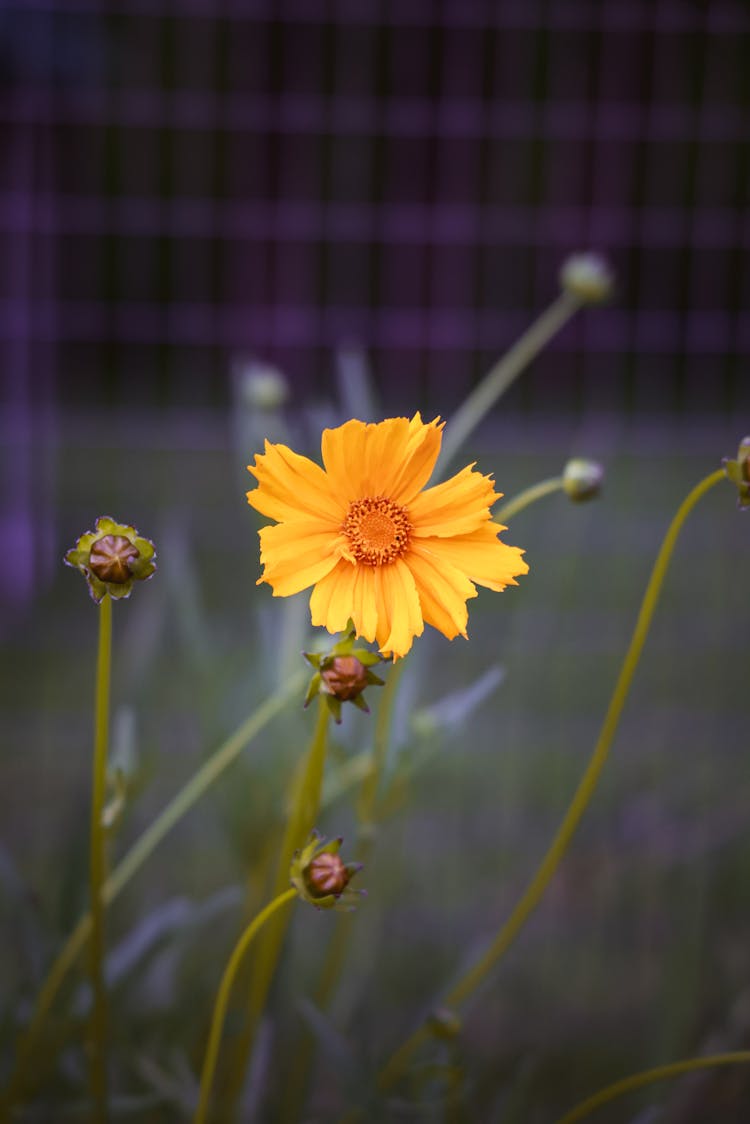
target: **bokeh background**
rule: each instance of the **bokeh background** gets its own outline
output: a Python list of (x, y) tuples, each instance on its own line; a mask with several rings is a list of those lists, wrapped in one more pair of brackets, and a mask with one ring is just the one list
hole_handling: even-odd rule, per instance
[[(600, 502), (576, 509), (557, 496), (517, 517), (507, 537), (527, 549), (532, 572), (517, 590), (473, 602), (469, 645), (425, 636), (406, 676), (390, 767), (409, 773), (408, 793), (382, 832), (355, 938), (331, 1025), (353, 1042), (363, 1065), (377, 1064), (507, 914), (557, 825), (598, 729), (658, 541), (683, 494), (749, 431), (750, 12), (731, 0), (557, 0), (303, 0), (7, 1), (0, 5), (0, 269), (2, 762), (3, 1024), (6, 1040), (85, 899), (86, 819), (96, 613), (61, 555), (101, 512), (134, 522), (160, 549), (159, 575), (116, 611), (115, 748), (133, 771), (132, 800), (113, 850), (119, 854), (228, 731), (289, 672), (309, 639), (304, 598), (282, 605), (257, 588), (256, 519), (244, 502), (245, 466), (267, 435), (315, 455), (321, 427), (353, 416), (451, 413), (494, 360), (556, 294), (559, 264), (574, 249), (605, 252), (619, 277), (614, 301), (579, 315), (509, 393), (465, 449), (508, 495), (558, 470), (572, 452), (599, 456), (608, 472)], [(727, 488), (708, 496), (685, 531), (601, 791), (548, 898), (474, 1008), (452, 1058), (462, 1074), (453, 1119), (544, 1123), (579, 1097), (634, 1068), (709, 1049), (746, 1047), (750, 1038), (746, 645), (748, 525)], [(264, 893), (257, 867), (310, 723), (295, 711), (283, 717), (170, 839), (112, 913), (118, 1081), (143, 1119), (182, 1119), (219, 969), (240, 921), (244, 886), (257, 905)], [(279, 1058), (294, 1055), (331, 918), (298, 918), (253, 1104), (279, 1119)], [(740, 1124), (750, 1115), (749, 1079), (740, 1071), (643, 1094), (601, 1119)], [(331, 1040), (323, 1042), (309, 1118), (330, 1120), (349, 1094)], [(53, 1105), (76, 1095), (84, 1061), (68, 1024), (69, 1045), (51, 1083)], [(333, 751), (339, 763), (371, 743), (371, 722), (348, 716)], [(273, 409), (259, 403), (251, 377), (267, 365), (283, 373), (288, 397)], [(428, 1078), (408, 1091), (427, 1119), (440, 1118)], [(350, 798), (328, 811), (324, 828), (351, 832)], [(67, 997), (74, 1014), (86, 1001), (80, 988)]]

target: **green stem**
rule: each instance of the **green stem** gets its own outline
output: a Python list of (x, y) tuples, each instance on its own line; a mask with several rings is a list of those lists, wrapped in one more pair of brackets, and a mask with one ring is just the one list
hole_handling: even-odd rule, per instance
[(107, 592), (100, 603), (98, 653), (96, 679), (95, 723), (90, 832), (90, 895), (91, 933), (89, 966), (93, 997), (91, 1024), (91, 1058), (90, 1085), (95, 1121), (102, 1122), (107, 1120), (107, 1081), (106, 1066), (107, 1044), (107, 1000), (103, 966), (105, 949), (103, 887), (106, 870), (106, 837), (102, 821), (106, 792), (111, 664), (112, 618), (112, 600)]
[[(302, 671), (281, 690), (263, 702), (214, 752), (135, 842), (104, 883), (100, 897), (105, 906), (110, 905), (147, 860), (164, 838), (266, 725), (284, 709), (306, 680), (307, 674)], [(47, 1015), (65, 979), (85, 948), (92, 932), (92, 916), (90, 912), (80, 919), (55, 960), (39, 993), (29, 1026), (19, 1043), (15, 1069), (0, 1107), (7, 1111), (23, 1099), (26, 1074), (36, 1043)]]
[[(366, 866), (374, 841), (374, 832), (378, 817), (378, 792), (387, 757), (392, 718), (399, 685), (406, 661), (400, 659), (391, 669), (380, 697), (370, 757), (367, 770), (362, 779), (357, 803), (358, 835), (355, 860)], [(349, 916), (339, 916), (326, 952), (315, 993), (315, 1004), (321, 1010), (327, 1009), (344, 966), (353, 929), (353, 919)], [(281, 1113), (281, 1120), (296, 1121), (302, 1118), (304, 1098), (316, 1044), (308, 1031), (303, 1031), (304, 1039), (298, 1049), (296, 1063), (286, 1087)]]
[[(379, 707), (374, 733), (370, 767), (362, 783), (357, 804), (357, 811), (360, 833), (360, 843), (372, 833), (377, 816), (377, 802), (381, 780), (387, 757), (392, 717), (399, 686), (405, 664), (403, 659), (393, 665), (384, 687)], [(356, 860), (361, 861), (359, 854)]]
[(573, 1124), (588, 1115), (597, 1108), (617, 1098), (646, 1085), (687, 1073), (714, 1067), (750, 1063), (750, 1051), (737, 1051), (727, 1053), (689, 1059), (649, 1069), (635, 1074), (607, 1086), (577, 1105), (558, 1120), (556, 1124)]
[(219, 1051), (220, 1042), (229, 998), (235, 977), (244, 955), (256, 934), (270, 917), (295, 897), (298, 891), (292, 888), (280, 894), (263, 909), (246, 928), (236, 945), (227, 964), (217, 993), (207, 1047), (202, 1068), (199, 1102), (193, 1124), (204, 1124)]
[[(669, 563), (680, 531), (689, 514), (702, 496), (725, 477), (724, 470), (718, 469), (696, 485), (681, 504), (666, 533), (648, 582), (632, 637), (595, 747), (583, 776), (554, 839), (525, 892), (487, 950), (440, 1002), (446, 1007), (457, 1007), (467, 1000), (509, 947), (538, 903), (566, 852), (585, 810), (593, 795), (612, 743), (623, 707), (647, 636)], [(415, 1049), (430, 1033), (424, 1024), (392, 1056), (380, 1074), (379, 1085), (386, 1089), (398, 1078)]]
[[(324, 699), (319, 697), (317, 722), (307, 756), (293, 783), (291, 806), (280, 850), (273, 892), (279, 894), (288, 886), (290, 865), (295, 851), (303, 846), (315, 825), (319, 812), (327, 745), (327, 736), (330, 711)], [(252, 1052), (256, 1030), (263, 1010), (281, 952), (289, 920), (282, 917), (276, 919), (264, 934), (253, 963), (249, 989), (248, 1009), (246, 1026), (237, 1043), (226, 1084), (226, 1105), (229, 1116), (240, 1093)]]
[(581, 306), (581, 301), (564, 290), (491, 369), (479, 384), (467, 397), (449, 421), (443, 439), (438, 473), (431, 482), (436, 482), (465, 441), (515, 379)]
[(504, 523), (533, 503), (563, 488), (563, 478), (558, 476), (544, 480), (523, 490), (493, 513), (493, 522)]

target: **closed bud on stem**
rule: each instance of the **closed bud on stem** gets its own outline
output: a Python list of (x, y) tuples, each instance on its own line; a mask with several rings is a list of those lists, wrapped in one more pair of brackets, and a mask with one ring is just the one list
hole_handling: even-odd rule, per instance
[(134, 527), (118, 523), (108, 516), (102, 516), (97, 520), (94, 531), (84, 533), (78, 540), (75, 547), (68, 551), (64, 558), (66, 564), (79, 570), (86, 579), (92, 599), (98, 604), (107, 593), (115, 600), (128, 597), (136, 580), (143, 581), (151, 577), (156, 569), (154, 543), (140, 536)]
[(604, 469), (600, 463), (586, 458), (573, 458), (567, 463), (563, 472), (563, 489), (568, 497), (574, 502), (584, 502), (598, 496), (601, 490), (604, 477)]
[(452, 1009), (445, 1007), (440, 1007), (431, 1012), (428, 1021), (430, 1029), (435, 1036), (444, 1039), (453, 1039), (461, 1033), (463, 1024), (459, 1015)]
[(316, 670), (311, 680), (305, 700), (306, 707), (317, 694), (323, 696), (337, 724), (341, 722), (341, 706), (343, 702), (350, 702), (368, 714), (369, 709), (362, 693), (368, 685), (383, 685), (383, 680), (371, 671), (371, 666), (380, 662), (380, 655), (363, 648), (355, 648), (355, 632), (352, 626), (347, 630), (342, 639), (327, 654), (303, 653), (304, 657)]
[(318, 909), (336, 909), (342, 911), (350, 911), (354, 909), (359, 897), (366, 892), (350, 890), (349, 884), (353, 876), (362, 869), (361, 864), (353, 863), (345, 864), (338, 853), (343, 840), (339, 837), (327, 843), (317, 832), (312, 832), (305, 847), (295, 852), (290, 869), (290, 880), (301, 898)]
[(563, 264), (560, 274), (560, 284), (563, 290), (575, 297), (583, 304), (598, 304), (606, 301), (611, 297), (614, 287), (614, 275), (604, 258), (594, 252), (584, 252), (571, 255)]
[(738, 507), (742, 510), (750, 508), (750, 435), (743, 438), (740, 442), (736, 459), (723, 458), (722, 463), (728, 479), (736, 486), (738, 494)]

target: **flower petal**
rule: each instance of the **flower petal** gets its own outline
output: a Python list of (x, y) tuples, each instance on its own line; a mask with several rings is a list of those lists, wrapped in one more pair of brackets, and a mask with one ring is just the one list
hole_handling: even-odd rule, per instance
[(256, 455), (255, 465), (247, 468), (258, 479), (258, 488), (246, 494), (249, 504), (265, 515), (278, 521), (315, 515), (334, 525), (340, 525), (346, 512), (346, 503), (332, 487), (323, 469), (309, 458), (297, 454), (283, 444), (265, 442), (265, 454)]
[(358, 566), (354, 592), (354, 601), (352, 611), (352, 618), (357, 634), (369, 642), (374, 641), (376, 637), (378, 620), (374, 572), (376, 567), (370, 566)]
[(423, 543), (418, 541), (413, 543), (407, 558), (407, 564), (415, 580), (424, 619), (449, 639), (461, 635), (465, 637), (468, 618), (467, 600), (477, 596), (476, 588), (466, 575), (445, 559), (438, 557)]
[(401, 504), (406, 505), (419, 493), (431, 476), (441, 448), (443, 423), (437, 418), (427, 424), (422, 423), (420, 414), (416, 413), (409, 423), (409, 436), (407, 448), (399, 471), (388, 492), (388, 497)]
[(423, 635), (424, 624), (415, 581), (408, 567), (401, 558), (388, 565), (374, 568), (378, 614), (377, 641), (382, 654), (392, 654), (394, 659), (404, 656), (411, 648), (414, 637)]
[(439, 453), (442, 437), (442, 426), (437, 419), (425, 426), (418, 412), (412, 419), (392, 418), (377, 424), (366, 424), (354, 419), (337, 428), (323, 430), (322, 453), (324, 465), (336, 493), (346, 497), (347, 503), (360, 498), (384, 496), (403, 504), (416, 494), (429, 478)]
[(340, 558), (335, 567), (316, 584), (310, 599), (311, 618), (313, 626), (322, 626), (333, 634), (344, 630), (352, 614), (354, 602), (354, 589), (358, 567)]
[(409, 514), (414, 536), (454, 536), (470, 532), (490, 518), (489, 509), (500, 496), (495, 492), (493, 479), (476, 471), (471, 464), (448, 480), (417, 495), (409, 504)]
[(528, 572), (528, 564), (522, 559), (523, 551), (516, 547), (507, 545), (497, 539), (497, 534), (506, 528), (490, 521), (468, 534), (451, 538), (431, 537), (413, 541), (413, 550), (418, 546), (428, 548), (439, 562), (449, 562), (474, 582), (499, 592), (508, 585), (516, 585), (515, 577)]
[(262, 528), (259, 532), (261, 547), (261, 562), (264, 566), (264, 572), (257, 584), (265, 582), (272, 585), (274, 596), (288, 596), (301, 591), (317, 582), (332, 570), (340, 556), (337, 546), (337, 536), (318, 521), (310, 520), (298, 520)]

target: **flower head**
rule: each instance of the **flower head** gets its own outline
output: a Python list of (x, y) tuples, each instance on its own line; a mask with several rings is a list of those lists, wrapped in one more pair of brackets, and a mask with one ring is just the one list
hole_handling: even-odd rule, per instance
[(83, 534), (72, 549), (65, 554), (64, 560), (66, 564), (79, 570), (86, 578), (92, 598), (99, 603), (107, 592), (114, 599), (129, 597), (135, 580), (145, 580), (151, 577), (156, 569), (154, 543), (140, 536), (132, 526), (120, 524), (107, 516), (97, 518), (95, 530)]
[(492, 479), (469, 466), (444, 483), (425, 489), (440, 451), (443, 430), (438, 418), (425, 425), (418, 413), (411, 419), (395, 417), (373, 425), (354, 420), (322, 433), (323, 468), (285, 446), (266, 442), (265, 451), (249, 468), (259, 486), (247, 494), (250, 505), (278, 523), (260, 529), (262, 576), (258, 581), (270, 583), (274, 596), (288, 596), (313, 586), (310, 602), (312, 623), (337, 634), (352, 621), (357, 635), (377, 643), (382, 655), (404, 656), (427, 622), (450, 639), (467, 633), (467, 600), (477, 595), (477, 584), (500, 592), (528, 570), (520, 549), (500, 542), (497, 535), (506, 528), (491, 521), (490, 508), (498, 498)]
[(313, 831), (305, 847), (294, 854), (290, 870), (290, 879), (301, 898), (318, 909), (336, 909), (350, 911), (355, 907), (358, 898), (366, 893), (362, 890), (356, 891), (349, 889), (350, 879), (363, 867), (356, 863), (345, 864), (338, 853), (343, 840), (339, 837), (327, 843), (317, 832)]

